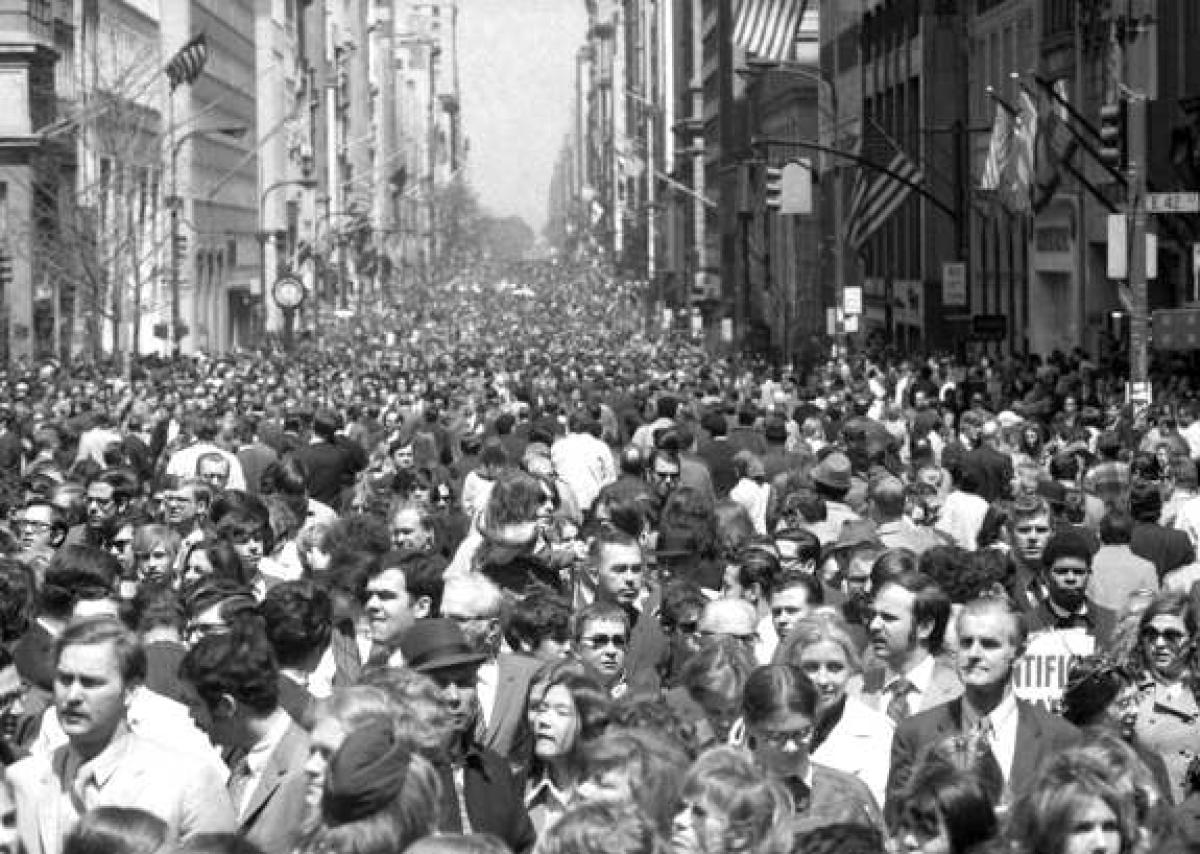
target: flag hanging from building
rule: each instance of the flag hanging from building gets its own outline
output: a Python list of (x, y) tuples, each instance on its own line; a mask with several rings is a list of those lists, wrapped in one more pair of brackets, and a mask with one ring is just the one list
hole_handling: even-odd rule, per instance
[(809, 0), (741, 0), (735, 21), (733, 39), (735, 44), (762, 59), (778, 62), (782, 62), (790, 58), (799, 27)]
[(861, 166), (853, 191), (845, 227), (846, 242), (856, 252), (861, 252), (865, 243), (886, 221), (909, 196), (914, 186), (923, 180), (923, 169), (911, 158), (869, 117), (864, 117), (863, 132), (858, 155), (871, 164), (889, 171)]
[(1008, 108), (997, 99), (995, 115), (987, 154), (984, 164), (980, 182), (980, 189), (988, 191), (998, 191), (1002, 184), (1012, 150), (1013, 122)]
[(1002, 197), (1011, 210), (1020, 214), (1031, 210), (1030, 197), (1033, 182), (1038, 129), (1038, 112), (1037, 103), (1027, 90), (1022, 88), (1019, 96), (1007, 178), (1003, 188)]
[(1069, 168), (1078, 147), (1078, 140), (1070, 128), (1071, 117), (1066, 107), (1068, 100), (1066, 81), (1060, 78), (1053, 85), (1054, 97), (1047, 96), (1042, 99), (1043, 105), (1040, 122), (1040, 130), (1036, 141), (1033, 182), (1030, 191), (1030, 207), (1036, 213), (1042, 210), (1053, 198), (1061, 181), (1064, 165)]
[(194, 37), (173, 56), (166, 66), (166, 72), (172, 93), (179, 85), (185, 84), (190, 85), (200, 76), (206, 63), (209, 53), (206, 34), (202, 32)]

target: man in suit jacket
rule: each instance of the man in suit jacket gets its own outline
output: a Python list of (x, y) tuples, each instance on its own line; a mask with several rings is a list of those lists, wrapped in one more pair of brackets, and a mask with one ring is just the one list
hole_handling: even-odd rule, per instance
[(873, 709), (886, 713), (895, 723), (949, 701), (962, 694), (962, 685), (954, 669), (940, 659), (951, 608), (950, 599), (931, 578), (923, 573), (913, 571), (900, 574), (874, 591), (869, 628), (870, 648), (877, 662), (849, 683), (847, 690)]
[(986, 598), (967, 603), (957, 618), (957, 665), (963, 685), (963, 696), (900, 722), (893, 739), (887, 794), (888, 804), (897, 803), (917, 762), (932, 748), (947, 738), (964, 736), (978, 739), (981, 748), (985, 748), (1003, 785), (1003, 800), (1011, 802), (1030, 784), (1042, 760), (1079, 740), (1079, 732), (1060, 718), (1015, 697), (1012, 681), (1013, 669), (1024, 653), (1027, 635), (1026, 619), (1014, 604), (1001, 598)]
[(475, 732), (477, 744), (509, 759), (519, 759), (530, 738), (526, 707), (531, 681), (542, 666), (542, 662), (530, 656), (499, 652), (501, 639), (500, 614), (503, 598), (500, 588), (487, 578), (477, 575), (452, 577), (446, 581), (441, 602), (441, 615), (458, 623), (472, 648), (485, 657), (477, 672), (476, 685), (480, 713)]
[(1086, 593), (1091, 576), (1092, 548), (1089, 538), (1078, 529), (1067, 528), (1054, 534), (1042, 554), (1043, 571), (1042, 578), (1044, 593), (1039, 603), (1027, 615), (1030, 631), (1082, 629), (1093, 638), (1098, 649), (1106, 648), (1111, 640), (1118, 618), (1114, 612), (1090, 600)]
[(214, 743), (228, 752), (232, 766), (227, 791), (237, 817), (238, 832), (266, 854), (290, 854), (298, 843), (305, 815), (308, 778), (304, 767), (309, 755), (309, 737), (278, 703), (279, 670), (272, 647), (263, 631), (254, 624), (246, 624), (227, 634), (206, 636), (190, 649), (180, 667), (180, 676), (192, 686), (199, 701), (193, 713)]
[(50, 751), (39, 752), (9, 767), (6, 773), (14, 788), (18, 829), (26, 854), (61, 854), (64, 839), (85, 811), (101, 806), (136, 808), (152, 813), (167, 823), (170, 842), (185, 842), (200, 833), (233, 831), (237, 823), (219, 771), (196, 755), (133, 733), (126, 719), (126, 708), (145, 673), (145, 659), (136, 636), (113, 618), (101, 617), (80, 620), (66, 628), (58, 641), (56, 658), (55, 711), (68, 742)]

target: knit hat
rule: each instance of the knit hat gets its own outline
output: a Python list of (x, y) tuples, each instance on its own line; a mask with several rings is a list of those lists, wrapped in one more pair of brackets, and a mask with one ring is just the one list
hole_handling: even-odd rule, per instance
[(364, 819), (378, 812), (398, 796), (408, 773), (412, 755), (410, 750), (398, 742), (390, 721), (377, 718), (350, 732), (333, 756), (328, 767), (321, 804), (322, 814), (328, 824), (335, 826)]

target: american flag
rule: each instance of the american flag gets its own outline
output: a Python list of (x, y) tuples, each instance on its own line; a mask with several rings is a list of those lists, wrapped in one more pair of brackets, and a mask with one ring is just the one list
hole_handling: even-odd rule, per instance
[(846, 242), (856, 253), (861, 253), (866, 242), (904, 202), (912, 191), (912, 184), (919, 184), (923, 179), (923, 170), (870, 117), (866, 117), (858, 155), (870, 164), (888, 169), (890, 173), (865, 166), (861, 167), (854, 187), (846, 220)]
[(170, 88), (172, 92), (180, 85), (193, 83), (201, 74), (206, 63), (209, 52), (206, 35), (202, 32), (195, 36), (176, 53), (168, 63), (165, 70), (170, 84)]
[(735, 44), (762, 59), (778, 62), (782, 62), (790, 58), (798, 29), (808, 4), (807, 0), (741, 0), (734, 26), (733, 39)]

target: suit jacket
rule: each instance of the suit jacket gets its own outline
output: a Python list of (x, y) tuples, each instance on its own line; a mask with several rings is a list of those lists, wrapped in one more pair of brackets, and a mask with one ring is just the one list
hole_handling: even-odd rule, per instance
[[(139, 808), (160, 817), (169, 825), (169, 840), (186, 841), (199, 833), (236, 831), (237, 823), (222, 777), (211, 764), (198, 761), (187, 753), (130, 733), (120, 761), (98, 792), (91, 806), (117, 806)], [(18, 818), (18, 829), (26, 854), (60, 854), (63, 840), (73, 824), (61, 825), (59, 809), (63, 794), (63, 774), (70, 747), (64, 746), (47, 753), (37, 753), (9, 767), (6, 772), (13, 785)]]
[[(528, 854), (536, 840), (536, 835), (523, 800), (523, 789), (518, 786), (506, 761), (491, 751), (473, 745), (468, 751), (463, 762), (463, 797), (472, 833), (490, 833), (501, 839), (514, 854)], [(459, 833), (464, 830), (453, 770), (449, 764), (438, 763), (437, 768), (442, 784), (442, 805), (439, 828), (442, 832)]]
[(278, 678), (278, 703), (300, 727), (307, 731), (312, 729), (314, 710), (317, 701), (307, 688), (287, 675), (281, 673)]
[(482, 739), (482, 746), (509, 760), (523, 755), (521, 751), (528, 747), (530, 736), (527, 718), (527, 702), (531, 682), (544, 663), (527, 655), (504, 653), (498, 656), (497, 664), (498, 674), (494, 701)]
[[(1032, 780), (1042, 760), (1075, 743), (1080, 739), (1080, 732), (1062, 719), (1031, 703), (1017, 699), (1018, 716), (1016, 747), (1007, 787), (1013, 798), (1018, 797)], [(892, 804), (903, 789), (917, 762), (930, 747), (947, 737), (963, 734), (962, 702), (959, 698), (909, 718), (897, 727), (892, 744), (890, 769), (887, 786), (887, 802)]]
[(293, 722), (289, 724), (283, 737), (272, 753), (258, 783), (239, 817), (239, 833), (266, 854), (291, 854), (300, 838), (305, 817), (308, 780), (304, 767), (309, 755), (310, 740), (308, 734)]
[[(847, 692), (850, 696), (855, 697), (873, 710), (884, 713), (891, 698), (891, 694), (884, 691), (885, 669), (883, 665), (877, 663), (867, 667), (862, 674), (852, 677), (847, 686)], [(920, 708), (913, 712), (924, 712), (958, 698), (962, 693), (962, 684), (953, 666), (937, 658), (929, 686), (921, 700)]]

